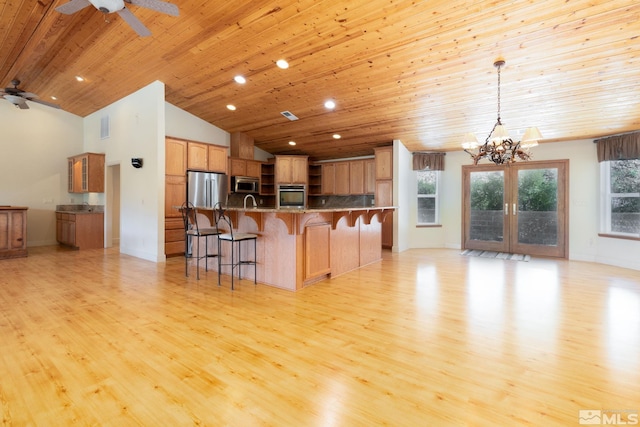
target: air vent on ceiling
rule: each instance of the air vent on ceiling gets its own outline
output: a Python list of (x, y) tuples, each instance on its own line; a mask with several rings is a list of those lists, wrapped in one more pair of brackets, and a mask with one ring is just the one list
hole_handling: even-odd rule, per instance
[(297, 117), (289, 111), (285, 111), (281, 112), (282, 115), (292, 121), (298, 120), (298, 117)]
[(101, 139), (105, 139), (110, 137), (110, 120), (108, 115), (101, 117), (100, 128), (100, 135)]

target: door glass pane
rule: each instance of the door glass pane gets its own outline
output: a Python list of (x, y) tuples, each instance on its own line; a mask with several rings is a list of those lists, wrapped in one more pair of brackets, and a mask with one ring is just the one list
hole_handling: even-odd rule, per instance
[(476, 240), (502, 242), (504, 238), (503, 234), (504, 216), (503, 212), (504, 200), (504, 171), (492, 171), (490, 172), (471, 172), (470, 177), (470, 231), (469, 235), (471, 240)]
[(518, 225), (518, 243), (552, 246), (558, 246), (558, 214), (557, 210), (558, 202), (558, 170), (554, 168), (547, 169), (523, 169), (518, 171), (518, 213), (517, 217)]

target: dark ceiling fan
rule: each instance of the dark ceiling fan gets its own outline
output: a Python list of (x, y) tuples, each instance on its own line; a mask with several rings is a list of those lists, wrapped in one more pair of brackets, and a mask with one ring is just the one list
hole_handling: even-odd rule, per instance
[(125, 7), (125, 2), (131, 4), (173, 16), (179, 16), (179, 10), (177, 6), (171, 3), (158, 0), (73, 0), (60, 6), (54, 10), (64, 14), (73, 14), (91, 5), (105, 14), (116, 13), (127, 22), (138, 35), (143, 37), (151, 35), (151, 31), (131, 12)]
[(11, 80), (12, 87), (5, 88), (4, 90), (0, 89), (0, 95), (20, 109), (30, 109), (26, 102), (27, 101), (35, 102), (44, 105), (55, 108), (61, 108), (59, 105), (52, 103), (40, 100), (36, 94), (24, 91), (18, 87), (21, 82), (17, 79)]

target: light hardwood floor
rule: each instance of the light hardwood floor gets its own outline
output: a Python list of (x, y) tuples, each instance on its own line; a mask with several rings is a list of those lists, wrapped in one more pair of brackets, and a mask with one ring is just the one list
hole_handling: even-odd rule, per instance
[(640, 410), (640, 272), (590, 263), (536, 259), (526, 262), (463, 257), (455, 250), (411, 250), (399, 254), (384, 252), (384, 260), (294, 293), (244, 281), (231, 293), (227, 279), (219, 289), (213, 272), (185, 278), (183, 257), (159, 265), (120, 254), (115, 250), (74, 251), (50, 247), (30, 249), (29, 258), (0, 261), (0, 409), (3, 425), (67, 426), (72, 425), (128, 426), (461, 426), (579, 426), (579, 410), (629, 410), (621, 416), (631, 418)]

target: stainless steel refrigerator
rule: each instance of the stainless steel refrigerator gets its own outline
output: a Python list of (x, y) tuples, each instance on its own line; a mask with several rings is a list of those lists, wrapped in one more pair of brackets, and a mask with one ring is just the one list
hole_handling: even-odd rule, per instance
[(228, 185), (227, 174), (195, 171), (187, 171), (187, 200), (196, 207), (205, 208), (213, 208), (219, 201), (223, 207), (227, 205)]

